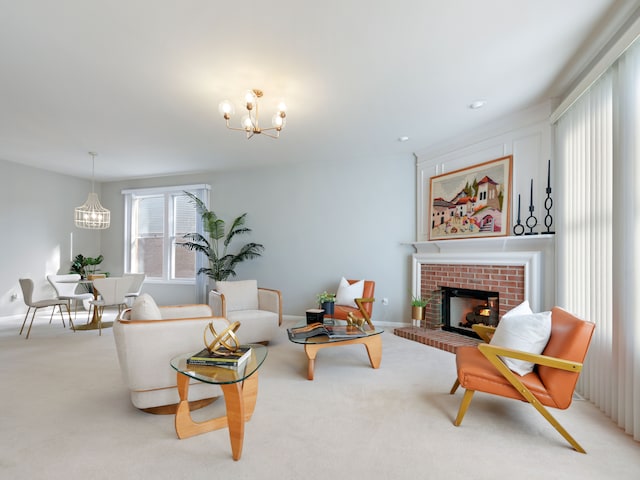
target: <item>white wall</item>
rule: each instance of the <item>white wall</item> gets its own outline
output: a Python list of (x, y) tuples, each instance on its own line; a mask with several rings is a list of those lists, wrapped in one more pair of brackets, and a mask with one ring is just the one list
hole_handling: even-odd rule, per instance
[[(260, 285), (281, 290), (285, 315), (303, 315), (307, 308), (315, 307), (315, 295), (324, 290), (335, 291), (341, 276), (376, 280), (376, 303), (374, 307), (374, 322), (408, 322), (410, 291), (410, 248), (405, 243), (413, 238), (415, 210), (414, 169), (413, 157), (399, 157), (359, 159), (333, 159), (320, 164), (300, 162), (260, 168), (109, 183), (102, 186), (102, 201), (112, 209), (112, 227), (103, 234), (102, 241), (106, 269), (113, 272), (122, 272), (123, 236), (121, 221), (124, 206), (121, 189), (177, 184), (207, 183), (212, 186), (211, 208), (226, 221), (247, 211), (247, 224), (254, 231), (242, 241), (254, 241), (265, 245), (263, 257), (241, 264), (237, 269), (238, 279), (257, 278)], [(195, 301), (193, 291), (186, 287), (146, 284), (143, 288), (163, 304)], [(389, 298), (389, 306), (382, 306), (381, 298)]]
[[(67, 273), (70, 265), (71, 232), (73, 235), (73, 255), (80, 253), (86, 256), (96, 256), (100, 251), (100, 234), (94, 231), (77, 229), (74, 225), (74, 208), (83, 204), (91, 190), (91, 182), (9, 162), (0, 160), (0, 227), (3, 233), (0, 237), (1, 266), (0, 281), (0, 316), (27, 312), (17, 279), (30, 276), (36, 285), (35, 298), (53, 297), (55, 292), (46, 280), (46, 275), (56, 273)], [(95, 191), (100, 193), (98, 184)], [(12, 300), (14, 294), (19, 296)]]

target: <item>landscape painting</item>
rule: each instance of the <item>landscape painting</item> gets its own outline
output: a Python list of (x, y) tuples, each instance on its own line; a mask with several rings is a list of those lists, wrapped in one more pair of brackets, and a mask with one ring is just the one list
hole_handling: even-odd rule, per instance
[(436, 176), (430, 178), (430, 217), (429, 240), (435, 240), (503, 236), (508, 234), (509, 230), (511, 195), (512, 156), (507, 156), (467, 168)]

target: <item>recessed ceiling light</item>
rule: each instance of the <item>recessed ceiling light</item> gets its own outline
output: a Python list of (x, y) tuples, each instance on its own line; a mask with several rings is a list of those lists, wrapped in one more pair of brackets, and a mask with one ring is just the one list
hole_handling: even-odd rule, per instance
[(409, 137), (407, 136), (400, 136), (399, 138), (398, 136), (398, 141), (401, 142), (405, 142), (409, 140)]
[(486, 101), (484, 100), (477, 100), (473, 102), (469, 105), (470, 110), (471, 109), (479, 109), (485, 106), (486, 105)]

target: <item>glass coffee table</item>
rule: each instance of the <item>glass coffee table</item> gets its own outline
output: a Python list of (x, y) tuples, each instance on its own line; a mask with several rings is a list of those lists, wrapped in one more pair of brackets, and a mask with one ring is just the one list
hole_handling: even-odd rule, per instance
[[(228, 427), (233, 459), (238, 461), (241, 457), (244, 437), (244, 424), (251, 419), (255, 408), (258, 390), (258, 370), (263, 363), (267, 355), (267, 347), (257, 344), (251, 344), (252, 355), (241, 368), (237, 369), (221, 367), (197, 365), (189, 365), (185, 362), (194, 352), (185, 353), (171, 359), (170, 364), (177, 372), (177, 386), (180, 399), (175, 416), (175, 427), (178, 438), (182, 439), (219, 429)], [(220, 385), (224, 396), (226, 408), (226, 415), (201, 422), (196, 422), (191, 418), (188, 396), (189, 382), (191, 378), (206, 383)]]
[[(307, 377), (309, 381), (314, 379), (315, 360), (319, 349), (356, 344), (361, 344), (365, 345), (369, 359), (372, 368), (376, 369), (380, 366), (382, 354), (382, 338), (380, 334), (385, 331), (375, 327), (372, 329), (365, 330), (368, 335), (355, 338), (331, 338), (325, 335), (321, 335), (307, 338), (295, 338), (289, 333), (289, 339), (291, 342), (303, 345), (308, 361)], [(305, 325), (297, 325), (299, 327)]]

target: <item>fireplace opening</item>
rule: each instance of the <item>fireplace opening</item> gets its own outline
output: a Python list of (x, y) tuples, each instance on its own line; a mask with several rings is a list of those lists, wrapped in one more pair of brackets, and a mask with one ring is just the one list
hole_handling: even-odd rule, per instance
[(498, 324), (499, 306), (499, 293), (487, 291), (469, 289), (445, 287), (441, 287), (442, 295), (442, 314), (443, 330), (455, 332), (475, 338), (479, 338), (472, 328), (472, 324), (481, 324), (494, 326)]

